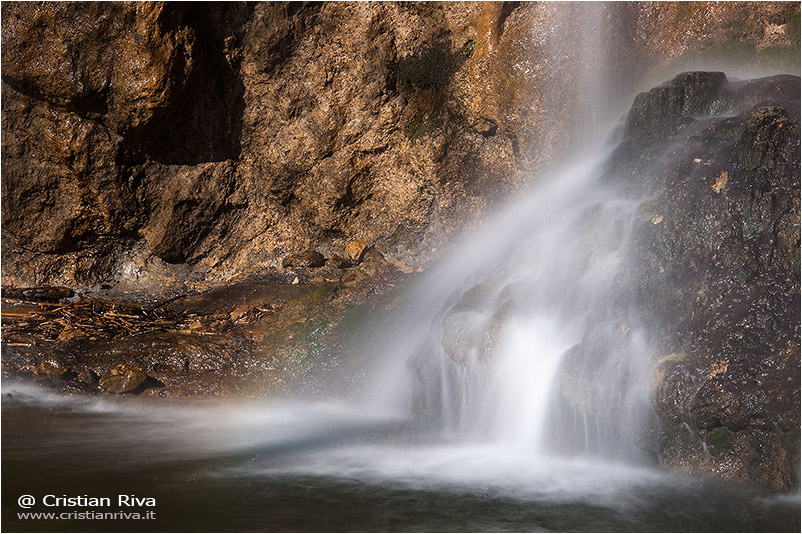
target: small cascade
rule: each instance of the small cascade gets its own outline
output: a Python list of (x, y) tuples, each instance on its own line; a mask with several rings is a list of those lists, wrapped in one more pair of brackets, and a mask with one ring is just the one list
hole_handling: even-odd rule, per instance
[(481, 232), (463, 242), (411, 292), (409, 304), (382, 334), (370, 353), (385, 354), (387, 363), (369, 403), (434, 425), (444, 437), (462, 444), (492, 444), (526, 459), (537, 455), (598, 456), (618, 460), (640, 460), (644, 453), (634, 445), (648, 409), (647, 390), (650, 373), (647, 345), (632, 303), (631, 286), (625, 278), (627, 249), (639, 201), (619, 194), (603, 171), (607, 153), (599, 134), (608, 130), (630, 88), (626, 77), (619, 76), (615, 48), (619, 16), (613, 4), (542, 5), (549, 29), (535, 28), (532, 33), (554, 70), (571, 79), (571, 107), (565, 108), (565, 94), (545, 93), (546, 116), (559, 115), (575, 124), (573, 164), (536, 180), (534, 186), (487, 224)]
[(426, 277), (413, 294), (410, 306), (395, 319), (381, 341), (390, 362), (371, 402), (435, 423), (445, 437), (459, 442), (490, 443), (519, 454), (599, 455), (618, 459), (639, 457), (633, 443), (645, 401), (644, 384), (648, 383), (644, 341), (630, 307), (629, 286), (621, 280), (623, 262), (637, 202), (620, 198), (603, 179), (601, 169), (604, 153), (537, 185), (527, 196), (507, 210)]

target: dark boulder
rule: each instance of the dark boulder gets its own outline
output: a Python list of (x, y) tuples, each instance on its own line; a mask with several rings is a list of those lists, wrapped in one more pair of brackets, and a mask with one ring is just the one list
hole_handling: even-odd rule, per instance
[(800, 216), (799, 77), (779, 76), (746, 82), (728, 82), (718, 73), (687, 73), (656, 89), (638, 96), (628, 119), (623, 141), (613, 157), (607, 173), (634, 196), (647, 199), (640, 206), (629, 261), (635, 301), (651, 339), (657, 362), (652, 391), (660, 429), (650, 446), (665, 465), (786, 490), (798, 485), (800, 432), (800, 263)]
[(627, 132), (631, 134), (646, 125), (655, 121), (676, 120), (684, 116), (707, 113), (714, 109), (718, 103), (717, 99), (726, 80), (725, 74), (721, 72), (689, 72), (680, 74), (671, 80), (649, 91), (638, 95), (627, 117)]

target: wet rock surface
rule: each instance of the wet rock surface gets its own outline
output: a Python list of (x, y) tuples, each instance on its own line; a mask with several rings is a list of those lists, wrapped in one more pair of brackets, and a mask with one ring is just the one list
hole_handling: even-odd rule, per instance
[(110, 393), (123, 393), (130, 392), (136, 389), (146, 380), (147, 376), (141, 369), (135, 366), (126, 364), (117, 364), (101, 376), (98, 382), (98, 387), (104, 391)]
[(305, 269), (298, 275), (305, 280), (296, 284), (257, 279), (158, 301), (126, 302), (77, 296), (60, 288), (34, 288), (4, 292), (3, 307), (2, 369), (4, 377), (35, 381), (46, 386), (74, 392), (180, 397), (292, 395), (323, 396), (335, 391), (341, 394), (359, 387), (360, 361), (348, 350), (356, 335), (375, 321), (379, 312), (393, 305), (392, 290), (410, 275), (386, 262), (378, 252), (368, 248), (361, 264), (340, 268), (336, 282), (308, 283), (311, 277), (323, 269)]
[[(64, 286), (83, 289), (113, 286), (123, 298), (134, 292), (154, 296), (192, 291), (194, 284), (222, 285), (270, 271), (281, 272), (282, 259), (292, 253), (315, 249), (326, 257), (361, 239), (381, 249), (389, 261), (419, 265), (436, 257), (446, 243), (537, 174), (559, 161), (575, 143), (578, 120), (602, 116), (615, 102), (579, 108), (577, 96), (595, 86), (616, 87), (614, 99), (629, 93), (650, 70), (719, 44), (737, 43), (740, 51), (772, 51), (798, 69), (799, 6), (762, 2), (758, 8), (731, 3), (581, 5), (537, 3), (296, 3), (122, 4), (65, 2), (46, 4), (16, 3), (3, 7), (2, 260), (5, 286)], [(589, 62), (601, 45), (611, 47), (609, 71), (588, 80)], [(584, 21), (602, 22), (601, 34), (590, 32)]]
[(800, 336), (800, 214), (799, 77), (779, 76), (745, 82), (727, 81), (721, 73), (685, 73), (637, 98), (627, 121), (625, 134), (608, 170), (610, 178), (629, 190), (635, 198), (647, 198), (640, 206), (627, 278), (635, 281), (634, 296), (658, 359), (651, 391), (660, 429), (651, 447), (665, 465), (693, 472), (752, 482), (779, 489), (799, 486)]

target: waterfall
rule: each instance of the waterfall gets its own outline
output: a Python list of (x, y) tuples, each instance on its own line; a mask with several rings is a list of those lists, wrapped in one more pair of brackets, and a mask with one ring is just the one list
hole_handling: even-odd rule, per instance
[(603, 178), (603, 152), (537, 184), (521, 201), (509, 207), (480, 233), (465, 241), (413, 289), (409, 304), (380, 337), (388, 363), (370, 403), (432, 422), (448, 439), (495, 444), (524, 453), (581, 453), (620, 458), (637, 456), (633, 443), (641, 408), (646, 405), (643, 388), (649, 378), (644, 346), (637, 319), (630, 311), (627, 284), (621, 277), (628, 239), (638, 202), (620, 197)]
[[(648, 404), (645, 391), (649, 375), (647, 351), (623, 273), (626, 251), (638, 201), (620, 195), (603, 173), (606, 150), (597, 132), (608, 131), (611, 103), (620, 100), (623, 89), (610, 80), (609, 26), (614, 6), (572, 4), (546, 7), (552, 31), (539, 39), (552, 65), (572, 78), (575, 150), (574, 164), (539, 179), (516, 203), (506, 207), (477, 234), (463, 241), (411, 291), (410, 300), (380, 335), (370, 352), (386, 355), (383, 374), (370, 398), (370, 405), (425, 420), (439, 429), (444, 438), (471, 443), (489, 443), (524, 454), (598, 455), (619, 459), (635, 459), (643, 455), (634, 444)], [(565, 100), (565, 95), (546, 95), (546, 101)], [(545, 113), (563, 113), (563, 108)], [(596, 132), (593, 140), (586, 133)]]

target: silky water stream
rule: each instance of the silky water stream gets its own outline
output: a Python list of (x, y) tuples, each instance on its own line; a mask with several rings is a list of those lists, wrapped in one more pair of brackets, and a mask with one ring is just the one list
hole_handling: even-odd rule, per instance
[[(771, 496), (749, 488), (712, 483), (660, 470), (634, 443), (649, 409), (645, 390), (650, 371), (637, 320), (628, 309), (627, 283), (619, 276), (636, 201), (620, 199), (600, 178), (600, 158), (574, 166), (535, 187), (410, 288), (404, 305), (364, 349), (377, 364), (369, 393), (358, 400), (317, 402), (281, 400), (218, 403), (206, 401), (103, 399), (63, 396), (25, 385), (3, 385), (3, 521), (5, 531), (623, 531), (796, 531), (799, 526), (799, 496)], [(142, 520), (130, 515), (24, 519), (23, 512), (143, 512)], [(110, 507), (44, 506), (57, 497), (109, 498)], [(147, 505), (120, 506), (119, 494), (155, 499)], [(27, 510), (17, 501), (24, 494), (38, 503)]]
[[(800, 495), (775, 496), (747, 487), (711, 482), (658, 469), (656, 460), (637, 446), (649, 417), (649, 351), (622, 274), (636, 200), (621, 197), (602, 175), (605, 149), (591, 150), (592, 139), (579, 138), (575, 145), (593, 156), (541, 179), (475, 234), (457, 244), (407, 292), (403, 306), (363, 345), (363, 357), (372, 363), (368, 391), (357, 399), (317, 402), (284, 399), (222, 402), (67, 396), (15, 382), (2, 385), (2, 520), (6, 531), (799, 531)], [(539, 45), (555, 51), (549, 62), (574, 61), (583, 124), (574, 137), (599, 129), (613, 92), (604, 30), (589, 31), (604, 16), (593, 2), (564, 8)], [(140, 520), (128, 515), (99, 519), (94, 515), (25, 519), (22, 512), (143, 514)], [(109, 499), (109, 506), (45, 506), (48, 501), (80, 497)], [(31, 496), (36, 503), (28, 509), (20, 497)]]

